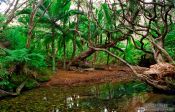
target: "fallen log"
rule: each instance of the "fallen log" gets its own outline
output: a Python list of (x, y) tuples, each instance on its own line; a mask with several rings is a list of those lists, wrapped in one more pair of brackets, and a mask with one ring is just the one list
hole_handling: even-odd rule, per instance
[(17, 87), (16, 92), (10, 92), (0, 89), (0, 97), (3, 96), (15, 96), (20, 95), (21, 91), (25, 85), (27, 81), (27, 79), (24, 81)]
[(160, 63), (152, 65), (151, 65), (149, 70), (145, 71), (144, 74), (147, 75), (154, 75), (157, 77), (155, 78), (159, 80), (165, 77), (173, 77), (174, 79), (175, 75), (175, 66), (171, 64), (167, 63)]
[[(72, 60), (71, 60), (67, 66), (68, 70), (70, 66), (75, 62), (83, 61), (84, 60), (88, 57), (90, 56), (97, 51), (99, 51), (93, 48), (95, 47), (88, 47), (90, 48), (86, 51), (82, 53), (77, 57), (76, 57)], [(114, 41), (112, 41), (108, 43), (102, 44), (104, 45), (96, 46), (96, 49), (97, 47), (101, 49), (106, 49), (110, 48), (115, 47), (116, 43), (121, 41), (126, 40), (129, 35), (132, 34), (132, 30), (129, 30), (129, 31), (120, 38), (119, 38)], [(87, 44), (92, 45), (90, 43)]]
[(145, 71), (144, 71), (143, 75), (144, 74), (142, 79), (144, 80), (150, 85), (158, 89), (166, 91), (174, 91), (175, 89), (175, 66), (171, 64), (167, 63), (159, 63), (157, 64), (151, 65), (149, 69)]

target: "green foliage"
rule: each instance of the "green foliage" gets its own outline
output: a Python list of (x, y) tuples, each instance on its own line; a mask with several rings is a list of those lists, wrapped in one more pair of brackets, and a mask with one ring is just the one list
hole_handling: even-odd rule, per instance
[(100, 99), (109, 99), (109, 96), (113, 98), (120, 98), (126, 96), (132, 96), (139, 93), (142, 93), (150, 91), (151, 89), (148, 85), (142, 82), (138, 81), (131, 81), (127, 83), (121, 83), (113, 84), (107, 83), (109, 84), (104, 84), (101, 88)]
[[(112, 21), (111, 16), (111, 12), (107, 4), (105, 3), (106, 4), (102, 4), (102, 8), (104, 12), (105, 17), (104, 15), (106, 21), (105, 22), (105, 23), (107, 27), (107, 29), (111, 29)], [(99, 19), (100, 19), (100, 18), (99, 17)]]
[(3, 27), (4, 23), (6, 19), (1, 13), (0, 15), (0, 28)]
[(15, 26), (17, 27), (12, 27), (8, 29), (3, 32), (3, 35), (5, 35), (5, 39), (6, 39), (10, 42), (12, 50), (13, 49), (20, 49), (25, 47), (26, 41), (26, 32), (27, 32), (25, 28), (20, 26)]
[[(67, 0), (43, 0), (43, 4), (37, 7), (36, 12), (32, 21), (30, 19), (32, 12), (35, 12), (33, 8), (34, 4), (32, 4), (38, 2), (34, 0), (29, 0), (29, 4), (20, 10), (16, 11), (14, 16), (16, 20), (18, 20), (16, 24), (10, 24), (6, 25), (6, 16), (0, 13), (0, 46), (4, 44), (4, 40), (10, 42), (10, 46), (7, 48), (2, 48), (0, 52), (0, 87), (6, 87), (13, 88), (27, 78), (31, 79), (28, 83), (26, 88), (32, 88), (34, 84), (35, 86), (37, 81), (46, 81), (50, 79), (52, 73), (48, 70), (51, 65), (54, 72), (57, 64), (56, 60), (60, 60), (66, 62), (71, 60), (75, 56), (79, 56), (83, 52), (89, 49), (89, 44), (94, 47), (105, 48), (124, 59), (131, 64), (135, 65), (139, 63), (141, 56), (145, 54), (142, 50), (138, 50), (136, 47), (145, 49), (151, 52), (151, 43), (146, 39), (150, 36), (155, 39), (164, 33), (164, 23), (160, 20), (162, 15), (159, 14), (154, 18), (152, 14), (153, 10), (159, 12), (160, 10), (156, 5), (157, 10), (150, 7), (150, 13), (146, 11), (148, 7), (142, 6), (146, 9), (140, 11), (141, 5), (138, 5), (139, 0), (131, 0), (122, 3), (124, 9), (123, 11), (121, 5), (117, 2), (110, 5), (107, 2), (99, 4), (97, 8), (94, 4), (85, 6), (83, 1), (79, 1), (81, 6), (79, 8), (77, 1)], [(146, 30), (148, 26), (147, 20), (141, 29), (140, 23), (137, 27), (136, 22), (141, 22), (141, 15), (147, 18), (152, 18), (150, 26), (149, 33), (142, 43), (139, 41), (140, 37), (134, 37), (133, 41), (129, 35), (133, 35), (134, 30), (139, 31), (136, 33), (146, 33), (138, 30)], [(166, 49), (174, 58), (175, 50), (173, 47), (175, 39), (174, 23), (168, 26), (171, 30), (166, 37), (165, 44)], [(108, 58), (108, 54), (103, 52), (98, 52), (96, 62), (93, 63), (106, 64), (107, 59), (111, 64), (114, 58)], [(14, 74), (9, 71), (17, 66), (20, 66), (20, 74), (13, 70)], [(26, 48), (26, 43), (31, 35), (30, 48)], [(28, 70), (37, 74), (36, 79), (32, 78), (32, 73), (24, 72)], [(92, 54), (91, 56), (87, 57), (87, 60), (92, 62), (94, 58)], [(29, 37), (29, 31), (30, 27), (34, 27), (31, 32), (32, 33)], [(133, 19), (135, 23), (128, 22)], [(114, 48), (109, 48), (108, 44), (113, 47)], [(111, 45), (115, 43), (117, 45)], [(125, 15), (126, 18), (122, 17)]]
[(7, 65), (18, 63), (25, 64), (30, 67), (30, 66), (33, 67), (39, 68), (40, 67), (46, 66), (46, 65), (44, 61), (44, 56), (38, 53), (32, 52), (29, 50), (25, 48), (22, 49), (15, 50), (11, 50), (7, 49), (4, 51), (6, 51), (6, 55), (5, 57), (1, 57), (0, 60), (6, 64), (9, 64)]
[(146, 84), (142, 82), (138, 81), (131, 81), (131, 82), (123, 84), (118, 84), (114, 90), (117, 91), (116, 94), (117, 92), (119, 97), (125, 95), (129, 95), (127, 96), (132, 95), (137, 93), (146, 92), (147, 92), (151, 90), (151, 88)]
[(135, 47), (129, 38), (125, 51), (125, 57), (124, 55), (125, 60), (132, 64), (136, 65), (137, 64), (138, 64), (141, 58), (141, 57), (144, 53), (141, 51), (135, 48)]
[(8, 72), (5, 70), (7, 69), (1, 68), (0, 69), (0, 88), (7, 89), (11, 88), (10, 79), (9, 81)]
[(139, 9), (138, 8), (138, 1), (136, 0), (129, 0), (129, 9), (131, 12), (132, 17), (137, 16), (135, 15)]
[(175, 44), (175, 24), (173, 24), (170, 26), (171, 30), (167, 35), (165, 41), (165, 48), (168, 52), (173, 58), (174, 60), (175, 58), (175, 48), (171, 46), (174, 46)]
[(16, 74), (14, 73), (10, 76), (11, 80), (10, 79), (11, 83), (17, 84), (16, 85), (16, 86), (20, 85), (25, 79), (26, 81), (27, 76), (23, 74)]
[[(1, 64), (0, 73), (0, 78), (1, 82), (0, 84), (0, 88), (10, 89), (14, 89), (19, 85), (25, 80), (30, 77), (28, 74), (24, 74), (25, 72), (21, 67), (21, 70), (20, 70), (22, 74), (15, 74), (14, 72), (10, 73), (11, 72), (10, 69), (12, 68), (16, 69), (15, 67), (16, 65), (20, 65), (28, 68), (24, 68), (27, 69), (35, 70), (46, 66), (44, 58), (44, 56), (38, 53), (32, 52), (28, 49), (24, 48), (23, 49), (19, 49), (15, 50), (4, 49), (6, 55), (0, 56), (0, 66)], [(36, 85), (37, 84), (33, 82), (29, 82), (27, 88), (35, 87)]]
[(37, 87), (38, 86), (38, 82), (36, 80), (32, 79), (30, 79), (30, 81), (29, 79), (25, 85), (26, 90), (27, 89), (31, 89)]
[(49, 70), (49, 68), (44, 67), (46, 68), (41, 68), (37, 70), (38, 76), (36, 78), (37, 81), (40, 82), (45, 82), (50, 80), (52, 76), (53, 72), (54, 71)]

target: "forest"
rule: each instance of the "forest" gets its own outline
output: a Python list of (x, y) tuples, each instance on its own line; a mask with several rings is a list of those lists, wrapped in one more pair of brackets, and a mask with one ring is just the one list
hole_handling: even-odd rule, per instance
[[(6, 112), (11, 111), (45, 111), (62, 112), (73, 111), (114, 112), (119, 111), (133, 112), (130, 110), (118, 110), (114, 103), (126, 96), (134, 99), (133, 95), (136, 94), (135, 97), (141, 93), (146, 93), (145, 98), (148, 93), (154, 94), (151, 97), (158, 96), (157, 92), (171, 97), (169, 101), (174, 106), (167, 108), (175, 111), (173, 98), (175, 98), (175, 46), (175, 0), (0, 0), (0, 111)], [(53, 104), (43, 104), (43, 101), (39, 101), (41, 108), (28, 105), (31, 109), (18, 107), (14, 102), (17, 101), (25, 103), (24, 96), (29, 99), (31, 94), (33, 100), (39, 100), (42, 92), (46, 95), (42, 98), (53, 103)], [(52, 99), (61, 99), (70, 95), (72, 99), (64, 99), (67, 106), (61, 107), (62, 104), (54, 104), (57, 101), (49, 100), (48, 94), (53, 94)], [(90, 96), (81, 96), (88, 92), (86, 88), (92, 89), (92, 93), (97, 100), (89, 102)], [(106, 104), (105, 109), (99, 110), (96, 108), (100, 108)], [(54, 105), (60, 105), (59, 107), (50, 108)], [(106, 103), (106, 95), (109, 101)], [(128, 100), (122, 104), (128, 104)], [(161, 100), (162, 95), (157, 99)], [(161, 104), (165, 107), (168, 104)], [(69, 104), (69, 100), (74, 103)], [(7, 103), (12, 106), (7, 107)], [(36, 108), (39, 110), (31, 110)], [(59, 96), (65, 94), (66, 96)], [(136, 109), (136, 102), (134, 106)], [(138, 98), (134, 101), (137, 102)], [(48, 106), (47, 110), (45, 106)]]

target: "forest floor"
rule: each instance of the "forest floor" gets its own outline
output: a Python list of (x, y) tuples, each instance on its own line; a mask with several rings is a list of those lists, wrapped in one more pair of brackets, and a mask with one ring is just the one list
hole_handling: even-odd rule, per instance
[[(133, 74), (133, 72), (126, 66), (110, 66), (110, 70), (108, 66), (106, 66), (104, 67), (108, 68), (103, 70), (84, 71), (83, 72), (77, 71), (66, 71), (62, 69), (59, 69), (55, 75), (51, 78), (51, 80), (41, 86), (54, 86), (58, 85), (71, 86), (77, 85), (92, 84), (96, 83), (111, 82), (125, 82), (133, 80), (136, 78)], [(140, 67), (136, 67), (137, 72), (141, 73), (147, 68)]]

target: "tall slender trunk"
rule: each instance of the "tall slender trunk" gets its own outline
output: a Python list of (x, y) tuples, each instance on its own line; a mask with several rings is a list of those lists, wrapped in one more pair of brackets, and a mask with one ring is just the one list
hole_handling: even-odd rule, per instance
[(92, 34), (91, 29), (91, 20), (92, 6), (92, 0), (90, 0), (89, 3), (88, 17), (88, 40), (89, 44), (91, 44), (91, 40), (90, 42), (92, 36), (91, 32)]
[(29, 28), (28, 33), (27, 41), (26, 46), (26, 48), (30, 48), (31, 40), (32, 36), (32, 32), (34, 28), (35, 24), (35, 21), (34, 20), (39, 7), (43, 2), (43, 0), (39, 0), (37, 3), (33, 2), (32, 7), (33, 10), (32, 11), (30, 16), (28, 28)]
[[(76, 47), (76, 37), (78, 36), (74, 35), (73, 46), (73, 52), (71, 58), (72, 60), (75, 56), (77, 48)], [(76, 28), (75, 28), (77, 32), (79, 30), (78, 26), (79, 28), (79, 15), (77, 13), (77, 19)], [(80, 9), (80, 0), (78, 0), (77, 7), (78, 12)], [(76, 32), (75, 31), (75, 33), (76, 33)]]
[[(92, 11), (92, 7), (93, 5), (92, 0), (89, 1), (89, 5), (88, 9), (89, 7), (88, 12), (88, 45), (89, 43), (91, 47), (92, 45), (92, 41), (91, 40), (92, 36), (91, 27), (91, 21)], [(92, 67), (93, 65), (93, 60), (91, 63)]]
[[(95, 52), (93, 58), (93, 63), (92, 67), (96, 67), (93, 65), (95, 65), (97, 58), (97, 52)], [(98, 39), (98, 35), (95, 39), (95, 44), (96, 46)]]
[(100, 44), (103, 44), (103, 34), (101, 34), (100, 37)]
[(34, 2), (32, 5), (33, 11), (32, 11), (30, 16), (28, 28), (29, 28), (28, 33), (27, 37), (28, 35), (27, 39), (26, 48), (30, 48), (31, 40), (32, 36), (32, 32), (34, 25), (34, 19), (36, 11), (35, 8), (36, 8), (36, 4)]
[(76, 45), (76, 36), (74, 36), (73, 44), (72, 48), (73, 46), (73, 50), (71, 58), (72, 59), (75, 57), (76, 51), (77, 50)]
[(56, 56), (55, 49), (55, 28), (56, 27), (52, 26), (52, 70), (55, 71), (56, 69), (56, 64), (55, 60)]
[(63, 56), (63, 62), (64, 60), (63, 64), (63, 68), (66, 69), (66, 38), (67, 37), (63, 36), (64, 41), (63, 52), (64, 53)]
[[(110, 43), (111, 35), (108, 31), (106, 41), (108, 43)], [(109, 65), (110, 56), (107, 52), (107, 60), (106, 64)], [(110, 51), (110, 47), (108, 50)]]

